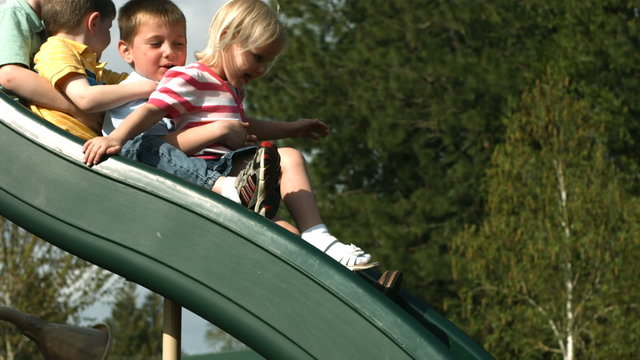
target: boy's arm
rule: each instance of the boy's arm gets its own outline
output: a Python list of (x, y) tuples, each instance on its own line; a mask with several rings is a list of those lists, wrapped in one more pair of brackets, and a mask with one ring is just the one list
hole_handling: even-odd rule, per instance
[(0, 67), (0, 85), (6, 89), (14, 93), (29, 104), (35, 104), (67, 113), (73, 116), (92, 128), (100, 128), (102, 119), (101, 114), (88, 114), (80, 110), (71, 102), (51, 85), (49, 81), (29, 69), (17, 64), (8, 64)]
[(293, 122), (271, 121), (250, 118), (249, 123), (248, 132), (260, 139), (267, 140), (272, 140), (288, 138), (303, 137), (308, 137), (315, 140), (325, 137), (329, 134), (329, 129), (327, 125), (318, 119), (299, 119)]
[(137, 99), (148, 98), (151, 93), (155, 90), (157, 84), (151, 80), (139, 81), (123, 84), (91, 86), (84, 75), (76, 73), (70, 73), (56, 83), (64, 94), (80, 109), (87, 112), (98, 112), (105, 111)]
[(19, 65), (9, 64), (0, 67), (0, 85), (14, 93), (31, 104), (36, 104), (62, 111), (68, 113), (74, 111), (75, 106), (66, 99), (61, 93), (54, 89), (48, 81), (34, 72)]
[(84, 159), (84, 163), (91, 166), (99, 163), (105, 155), (114, 155), (118, 153), (126, 142), (136, 136), (143, 132), (162, 119), (166, 114), (164, 111), (153, 105), (147, 103), (141, 106), (134, 111), (110, 134), (105, 137), (98, 137), (90, 139), (83, 145)]

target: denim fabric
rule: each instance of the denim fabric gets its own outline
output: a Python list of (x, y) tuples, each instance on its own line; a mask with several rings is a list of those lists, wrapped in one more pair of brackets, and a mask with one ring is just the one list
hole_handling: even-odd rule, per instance
[(234, 155), (242, 152), (251, 151), (255, 151), (255, 147), (248, 147), (225, 154), (222, 158), (212, 161), (206, 161), (200, 158), (190, 157), (178, 149), (167, 143), (157, 136), (142, 134), (127, 142), (123, 147), (120, 154), (128, 158), (162, 170), (205, 188), (211, 189), (220, 176), (226, 176), (232, 169), (232, 160)]

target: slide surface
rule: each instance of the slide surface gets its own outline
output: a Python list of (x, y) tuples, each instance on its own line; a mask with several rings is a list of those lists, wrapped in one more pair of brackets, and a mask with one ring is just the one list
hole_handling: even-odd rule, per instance
[(453, 325), (428, 306), (403, 291), (394, 302), (369, 284), (376, 274), (370, 272), (359, 275), (349, 271), (299, 239), (263, 218), (221, 197), (152, 168), (118, 157), (113, 157), (91, 169), (82, 164), (81, 141), (47, 123), (0, 93), (0, 214), (43, 239), (81, 258), (122, 276), (174, 301), (225, 330), (268, 359), (492, 359), (490, 355)]

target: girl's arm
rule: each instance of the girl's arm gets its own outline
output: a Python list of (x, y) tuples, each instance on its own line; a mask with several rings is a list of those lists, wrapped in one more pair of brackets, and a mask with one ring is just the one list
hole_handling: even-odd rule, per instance
[(293, 122), (269, 121), (250, 118), (249, 123), (248, 132), (259, 139), (266, 140), (272, 140), (288, 138), (303, 137), (308, 137), (315, 140), (325, 137), (329, 134), (329, 129), (327, 125), (318, 119), (300, 119)]
[(114, 155), (118, 153), (126, 142), (149, 128), (162, 119), (166, 114), (164, 111), (153, 105), (146, 103), (138, 108), (125, 118), (125, 119), (112, 133), (105, 137), (97, 137), (89, 140), (83, 145), (84, 159), (84, 163), (90, 166), (98, 164), (105, 155)]
[(255, 144), (253, 137), (248, 137), (246, 128), (248, 124), (233, 120), (229, 121), (224, 121), (220, 120), (204, 125), (182, 130), (175, 131), (163, 136), (163, 140), (189, 155), (195, 154), (204, 148), (214, 143), (222, 143), (233, 149), (237, 149), (250, 144)]
[(155, 90), (157, 84), (152, 81), (142, 81), (123, 84), (91, 86), (84, 75), (73, 73), (58, 81), (57, 84), (60, 88), (78, 108), (86, 112), (102, 112), (116, 107), (137, 99), (141, 99), (148, 98), (151, 93)]

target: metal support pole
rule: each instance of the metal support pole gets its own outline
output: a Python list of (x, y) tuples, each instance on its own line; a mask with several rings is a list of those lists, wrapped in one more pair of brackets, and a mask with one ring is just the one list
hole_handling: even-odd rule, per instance
[(163, 327), (162, 360), (181, 360), (181, 314), (182, 310), (181, 306), (166, 298), (164, 300)]

